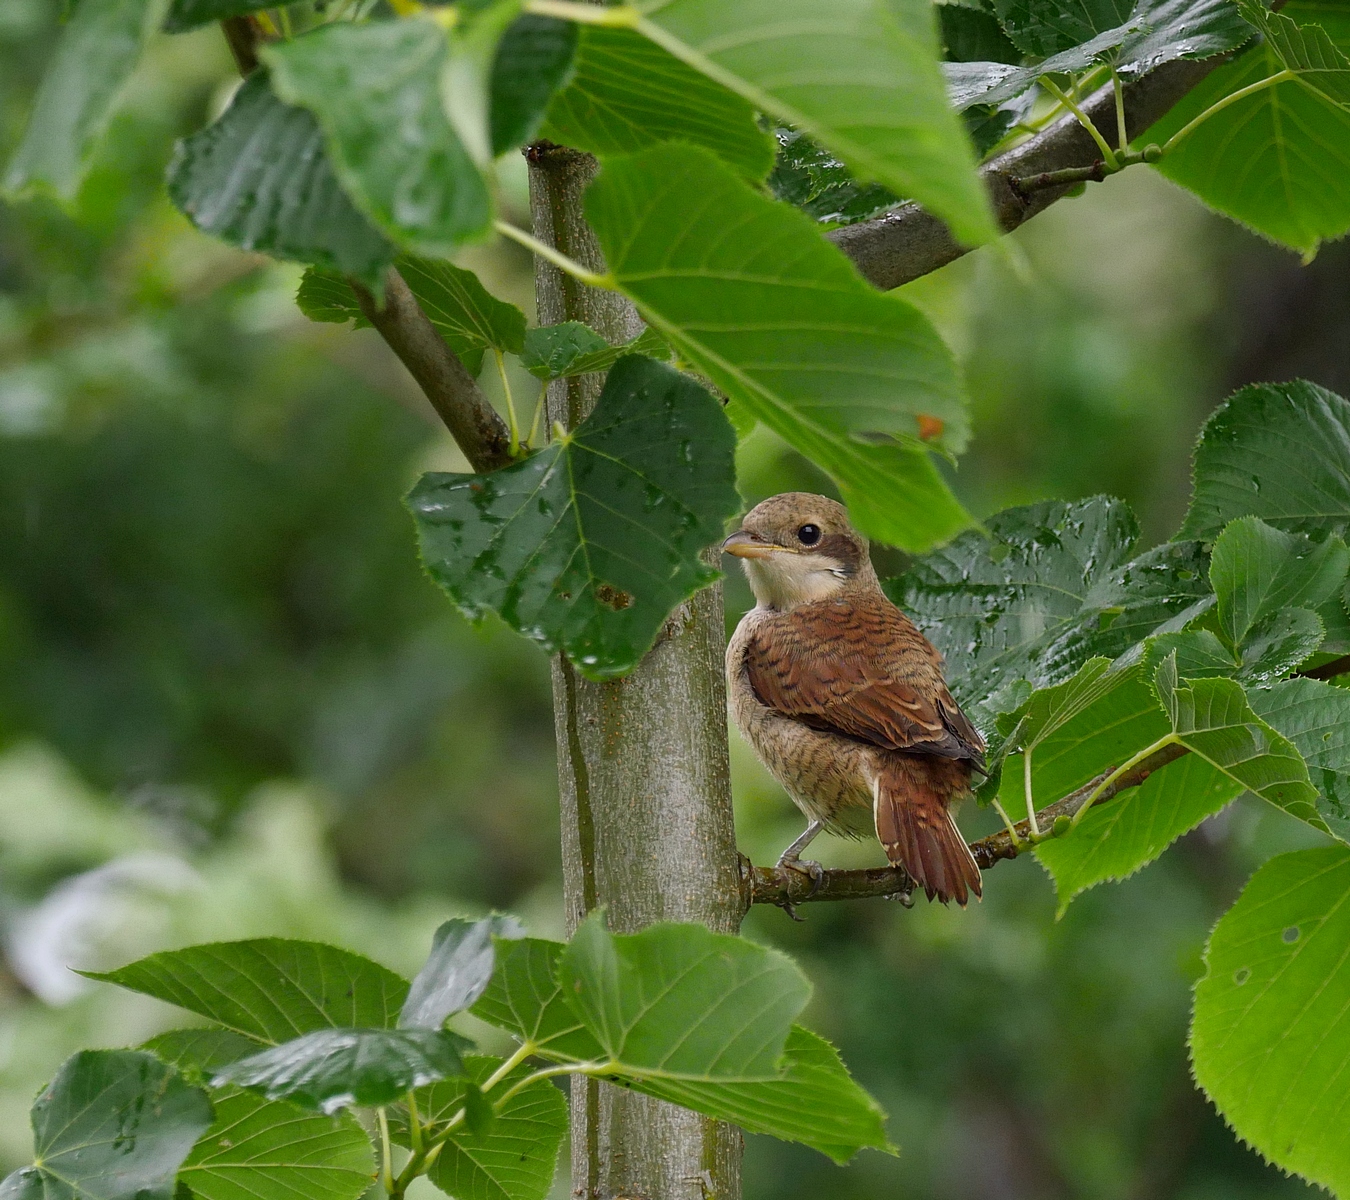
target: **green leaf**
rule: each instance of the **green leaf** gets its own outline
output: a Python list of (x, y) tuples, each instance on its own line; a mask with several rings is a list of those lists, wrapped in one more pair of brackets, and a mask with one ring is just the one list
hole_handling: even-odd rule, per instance
[(1284, 68), (1297, 74), (1300, 82), (1326, 100), (1344, 109), (1350, 109), (1350, 61), (1320, 24), (1301, 25), (1285, 13), (1270, 11), (1262, 4), (1246, 0), (1237, 0), (1243, 16), (1263, 34), (1266, 42), (1275, 52)]
[[(558, 1153), (569, 1126), (566, 1096), (547, 1078), (528, 1085), (506, 1100), (486, 1131), (480, 1135), (462, 1127), (454, 1130), (428, 1175), (434, 1184), (456, 1200), (543, 1200), (549, 1193), (555, 1176)], [(456, 1114), (502, 1064), (502, 1058), (471, 1055), (464, 1060), (468, 1079), (443, 1081), (417, 1093), (420, 1117), (432, 1133)], [(532, 1073), (529, 1066), (521, 1065), (505, 1076), (492, 1094), (500, 1095)]]
[(260, 53), (274, 73), (274, 87), (283, 99), (312, 110), (324, 131), (333, 166), (347, 193), (381, 230), (400, 245), (424, 255), (443, 257), (488, 229), (493, 215), (486, 185), (441, 108), (440, 79), (447, 57), (446, 35), (431, 18), (363, 23), (334, 22), (290, 41), (269, 43)]
[(535, 1045), (541, 1054), (567, 1061), (595, 1061), (602, 1057), (603, 1050), (562, 996), (558, 982), (558, 964), (566, 945), (542, 939), (524, 939), (497, 943), (497, 966), (489, 986), (472, 1010), (474, 1015)]
[(663, 360), (670, 359), (670, 349), (656, 331), (648, 329), (628, 343), (613, 347), (597, 333), (581, 322), (570, 321), (526, 331), (521, 359), (523, 366), (538, 378), (548, 380), (607, 370), (621, 357), (627, 354), (640, 354)]
[(72, 12), (61, 33), (52, 61), (42, 80), (24, 136), (5, 170), (3, 192), (12, 198), (44, 191), (65, 201), (73, 200), (85, 175), (94, 148), (107, 127), (120, 96), (148, 40), (163, 18), (168, 0), (84, 0)]
[(1164, 634), (1149, 640), (1146, 656), (1147, 670), (1153, 670), (1170, 654), (1176, 654), (1178, 675), (1183, 678), (1200, 678), (1216, 676), (1234, 676), (1246, 683), (1262, 683), (1281, 678), (1307, 659), (1323, 643), (1324, 629), (1316, 614), (1306, 609), (1285, 609), (1264, 618), (1252, 631), (1239, 651), (1230, 650), (1210, 629), (1200, 629)]
[(1314, 608), (1341, 590), (1350, 566), (1350, 552), (1339, 536), (1333, 535), (1315, 544), (1306, 536), (1281, 532), (1255, 517), (1244, 517), (1231, 522), (1216, 540), (1211, 554), (1210, 577), (1216, 594), (1219, 628), (1232, 645), (1242, 645), (1255, 625), (1280, 610), (1293, 607)]
[(781, 1078), (769, 1081), (732, 1083), (656, 1078), (632, 1086), (637, 1090), (736, 1124), (748, 1132), (765, 1134), (810, 1146), (842, 1165), (864, 1147), (895, 1153), (884, 1131), (885, 1114), (875, 1100), (852, 1079), (833, 1046), (812, 1032), (794, 1024), (786, 1039)]
[(1350, 841), (1350, 691), (1318, 681), (1302, 678), (1284, 681), (1268, 688), (1248, 690), (1248, 700), (1255, 713), (1293, 743), (1307, 764), (1310, 779), (1319, 792), (1317, 803), (1318, 812), (1332, 833), (1344, 841)]
[[(1198, 195), (1206, 204), (1271, 238), (1310, 256), (1323, 241), (1338, 238), (1350, 229), (1350, 109), (1314, 84), (1311, 76), (1300, 76), (1257, 89), (1207, 118), (1165, 154), (1155, 167), (1170, 179)], [(1276, 42), (1269, 37), (1234, 62), (1215, 70), (1138, 140), (1163, 144), (1215, 104), (1286, 69)], [(1298, 35), (1336, 59), (1334, 77), (1344, 77), (1343, 51), (1350, 50), (1350, 31), (1342, 31), (1334, 42), (1317, 35), (1306, 23)], [(1292, 0), (1273, 21), (1284, 30), (1289, 20), (1314, 21), (1321, 15), (1318, 5)]]
[(1179, 682), (1174, 658), (1169, 658), (1157, 669), (1155, 684), (1161, 703), (1168, 714), (1177, 741), (1248, 790), (1321, 831), (1329, 832), (1316, 810), (1317, 793), (1310, 782), (1307, 767), (1293, 744), (1254, 714), (1240, 685), (1220, 677)]
[(196, 227), (233, 245), (358, 276), (373, 286), (382, 286), (383, 273), (396, 251), (351, 203), (339, 185), (323, 147), (323, 136), (311, 113), (284, 103), (272, 93), (265, 73), (259, 71), (246, 80), (218, 121), (179, 143), (167, 176), (169, 196)]
[(151, 1054), (132, 1050), (85, 1050), (70, 1057), (34, 1102), (31, 1112), (36, 1164), (11, 1175), (0, 1186), (0, 1195), (27, 1200), (172, 1200), (177, 1169), (212, 1120), (212, 1107), (202, 1089), (188, 1085), (177, 1072)]
[(646, 1077), (768, 1079), (776, 1077), (788, 1031), (809, 997), (811, 987), (794, 963), (780, 953), (731, 935), (717, 934), (695, 924), (659, 923), (631, 936), (610, 934), (599, 912), (581, 924), (558, 963), (558, 981), (565, 999), (621, 1071)]
[[(283, 1101), (271, 1101), (228, 1088), (214, 1097), (215, 1121), (190, 1152), (178, 1177), (199, 1200), (255, 1200), (259, 1197), (284, 1196), (298, 1200), (355, 1200), (369, 1187), (375, 1169), (370, 1139), (348, 1113), (335, 1118), (315, 1115)], [(172, 1031), (155, 1037), (143, 1047), (194, 1079), (257, 1052), (259, 1043), (223, 1029), (200, 1028)]]
[[(443, 261), (423, 259), (404, 255), (393, 262), (433, 325), (472, 374), (480, 372), (485, 348), (520, 354), (524, 348), (525, 318), (520, 309), (489, 294), (473, 272)], [(354, 319), (357, 328), (369, 326), (346, 279), (314, 268), (304, 274), (296, 298), (298, 307), (313, 321), (339, 323)]]
[(1209, 418), (1202, 431), (1195, 451), (1193, 499), (1179, 536), (1211, 541), (1234, 519), (1251, 514), (1280, 529), (1320, 538), (1332, 533), (1343, 534), (1350, 519), (1350, 403), (1334, 393), (1302, 380), (1290, 383), (1252, 385), (1237, 392)]
[(457, 918), (445, 922), (435, 931), (430, 957), (413, 980), (399, 1019), (399, 1028), (440, 1029), (451, 1015), (471, 1006), (482, 994), (492, 976), (495, 962), (494, 938), (522, 938), (524, 930), (513, 918), (494, 915), (475, 922)]
[(1106, 804), (1094, 806), (1068, 834), (1041, 843), (1034, 853), (1055, 881), (1058, 898), (1058, 915), (1062, 916), (1073, 897), (1106, 880), (1124, 880), (1161, 855), (1175, 840), (1230, 803), (1244, 790), (1242, 786), (1201, 758), (1189, 754), (1150, 775), (1142, 786), (1125, 791)]
[(837, 480), (857, 526), (875, 537), (911, 549), (926, 547), (971, 524), (971, 519), (950, 494), (920, 441), (921, 415), (943, 422), (946, 447), (959, 451), (968, 436), (968, 418), (953, 357), (925, 316), (898, 296), (875, 292), (806, 217), (754, 191), (704, 150), (673, 144), (609, 162), (587, 192), (585, 207), (615, 282), (685, 359)]
[(1111, 498), (1097, 497), (1072, 503), (1053, 501), (1005, 510), (986, 521), (987, 534), (972, 532), (916, 562), (907, 574), (887, 582), (886, 590), (947, 658), (947, 677), (959, 701), (973, 711), (1002, 688), (1022, 678), (1039, 688), (1065, 681), (1092, 656), (1117, 657), (1163, 625), (1204, 604), (1209, 593), (1206, 558), (1196, 543), (1169, 543), (1134, 557), (1139, 527), (1127, 505)]
[(494, 610), (513, 628), (552, 651), (562, 648), (585, 675), (599, 679), (622, 675), (640, 662), (672, 608), (717, 576), (698, 556), (722, 535), (724, 521), (740, 507), (733, 480), (734, 435), (717, 402), (703, 388), (673, 369), (643, 357), (628, 356), (614, 365), (594, 411), (578, 428), (526, 459), (488, 475), (425, 475), (407, 500), (417, 522), (424, 565), (462, 611), (476, 617)]
[(740, 94), (766, 114), (806, 134), (849, 166), (860, 180), (876, 182), (920, 203), (947, 222), (960, 240), (970, 245), (995, 240), (998, 234), (967, 138), (948, 104), (939, 67), (932, 6), (924, 0), (835, 0), (825, 16), (816, 0), (749, 0), (736, 4), (709, 4), (699, 0), (644, 0), (639, 29), (679, 57)]
[(390, 1104), (414, 1089), (463, 1072), (458, 1036), (438, 1029), (371, 1029), (337, 1028), (317, 1030), (218, 1069), (211, 1080), (214, 1087), (232, 1084), (261, 1093), (271, 1100), (286, 1100), (330, 1114), (352, 1105), (376, 1106)]
[(780, 148), (768, 184), (775, 197), (800, 209), (818, 222), (831, 226), (851, 224), (874, 218), (901, 202), (894, 193), (876, 183), (859, 183), (844, 164), (797, 131), (780, 129), (774, 131)]
[(1350, 941), (1350, 848), (1335, 846), (1278, 855), (1253, 875), (1237, 902), (1217, 924), (1205, 952), (1206, 972), (1196, 988), (1190, 1043), (1195, 1078), (1239, 1136), (1275, 1164), (1343, 1196), (1350, 1191), (1350, 1134), (1343, 1115), (1350, 1103), (1350, 961), (1345, 950)]
[(319, 943), (270, 938), (208, 944), (154, 954), (114, 971), (88, 974), (90, 978), (111, 982), (193, 1011), (239, 1034), (275, 1044), (313, 1030), (346, 1026), (392, 1027), (409, 988), (406, 982), (386, 969), (358, 955)]
[(937, 7), (940, 36), (945, 59), (950, 62), (971, 63), (986, 63), (991, 62), (1018, 64), (1022, 61), (1022, 53), (1010, 40), (994, 14), (986, 9), (959, 3), (939, 3)]
[(631, 30), (586, 26), (581, 32), (572, 81), (550, 102), (542, 134), (551, 140), (604, 157), (632, 153), (665, 141), (678, 140), (706, 147), (748, 180), (758, 183), (769, 172), (773, 161), (773, 143), (757, 125), (754, 106)]
[[(806, 1144), (842, 1163), (863, 1147), (889, 1149), (882, 1126), (883, 1115), (875, 1102), (851, 1079), (831, 1045), (795, 1024), (786, 1038), (780, 1078), (758, 1082), (673, 1079), (663, 1077), (617, 1078), (618, 1084), (735, 1123), (748, 1130)], [(541, 1056), (562, 1062), (596, 1062), (605, 1056), (602, 1048), (564, 999), (557, 981), (558, 963), (566, 947), (560, 943), (528, 939), (498, 945), (498, 970), (487, 992), (472, 1011), (476, 1016), (535, 1044)]]
[(164, 32), (179, 33), (231, 17), (259, 11), (267, 7), (273, 7), (265, 0), (171, 0), (163, 26)]
[(498, 44), (490, 77), (490, 142), (494, 157), (530, 141), (537, 131), (552, 97), (571, 78), (578, 42), (578, 27), (571, 22), (524, 13), (510, 25)]

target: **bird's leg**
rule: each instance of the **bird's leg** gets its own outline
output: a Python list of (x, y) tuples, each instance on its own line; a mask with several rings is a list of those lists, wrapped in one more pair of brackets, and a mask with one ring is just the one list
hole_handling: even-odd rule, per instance
[(820, 863), (810, 860), (800, 860), (799, 855), (824, 828), (823, 822), (815, 819), (810, 819), (806, 829), (795, 841), (786, 848), (777, 861), (777, 868), (787, 868), (801, 871), (809, 876), (813, 883), (806, 899), (813, 897), (824, 882), (824, 870)]

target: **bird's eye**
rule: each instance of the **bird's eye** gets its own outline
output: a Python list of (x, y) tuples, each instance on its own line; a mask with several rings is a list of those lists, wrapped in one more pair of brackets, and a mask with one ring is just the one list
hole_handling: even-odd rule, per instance
[(803, 545), (810, 546), (814, 545), (820, 541), (821, 535), (821, 531), (817, 525), (813, 524), (805, 524), (798, 529), (797, 534), (798, 538)]

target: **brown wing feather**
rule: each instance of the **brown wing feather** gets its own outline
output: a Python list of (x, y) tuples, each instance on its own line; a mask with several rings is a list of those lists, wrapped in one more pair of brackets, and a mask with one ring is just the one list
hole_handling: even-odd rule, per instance
[(817, 729), (833, 731), (886, 748), (980, 762), (984, 743), (951, 696), (941, 676), (941, 658), (914, 625), (882, 596), (801, 605), (762, 624), (747, 646), (746, 665), (752, 687), (765, 705)]

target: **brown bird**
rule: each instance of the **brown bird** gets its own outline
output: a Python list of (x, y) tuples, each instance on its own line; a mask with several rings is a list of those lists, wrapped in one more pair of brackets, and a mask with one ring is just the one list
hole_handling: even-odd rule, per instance
[(821, 830), (857, 837), (873, 826), (891, 864), (901, 866), (929, 897), (965, 905), (970, 893), (981, 895), (981, 873), (952, 816), (952, 808), (970, 791), (971, 769), (983, 771), (983, 739), (948, 693), (940, 654), (883, 592), (869, 558), (867, 540), (852, 529), (842, 504), (810, 493), (784, 493), (756, 505), (722, 547), (742, 560), (758, 604), (741, 621), (728, 647), (726, 664), (732, 714), (740, 731), (810, 821), (805, 832), (784, 851), (778, 864), (808, 871), (819, 886), (821, 867), (798, 857)]

